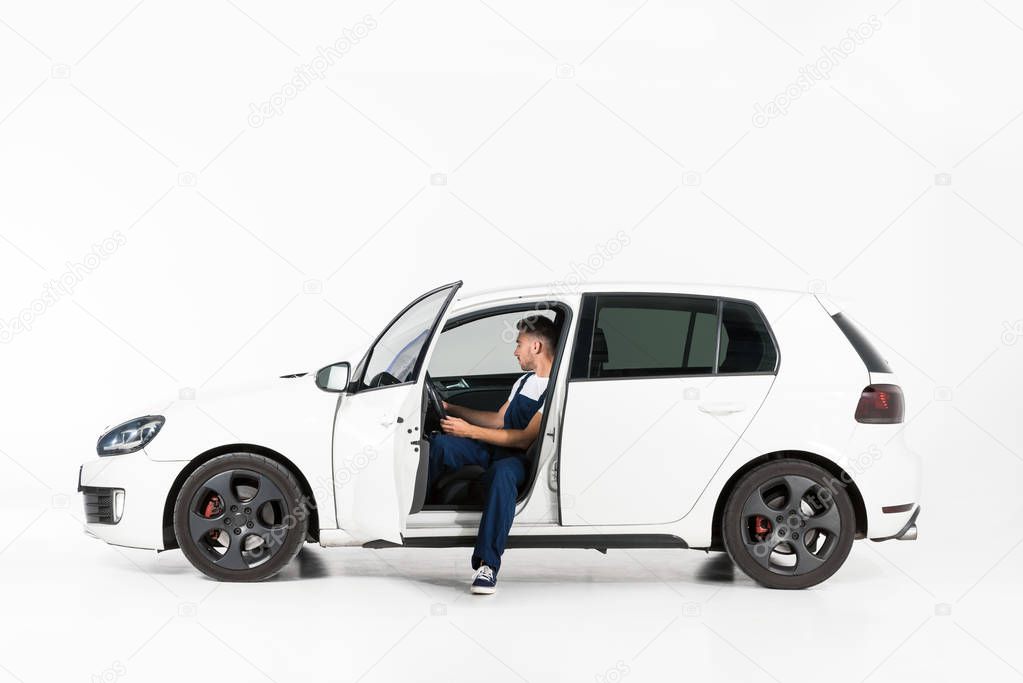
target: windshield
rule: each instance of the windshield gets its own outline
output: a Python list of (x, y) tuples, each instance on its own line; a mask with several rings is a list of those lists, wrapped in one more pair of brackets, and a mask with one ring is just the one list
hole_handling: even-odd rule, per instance
[(415, 369), (434, 324), (441, 313), (451, 292), (451, 288), (444, 288), (429, 295), (414, 304), (391, 324), (370, 352), (362, 383), (364, 388), (406, 383), (414, 380)]

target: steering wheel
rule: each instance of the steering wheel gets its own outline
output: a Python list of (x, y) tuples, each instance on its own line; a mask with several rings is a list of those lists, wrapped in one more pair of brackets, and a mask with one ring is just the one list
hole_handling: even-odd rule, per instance
[(441, 419), (446, 418), (447, 414), (444, 408), (442, 399), (434, 381), (427, 372), (425, 378), (425, 385), (427, 396), (431, 406)]

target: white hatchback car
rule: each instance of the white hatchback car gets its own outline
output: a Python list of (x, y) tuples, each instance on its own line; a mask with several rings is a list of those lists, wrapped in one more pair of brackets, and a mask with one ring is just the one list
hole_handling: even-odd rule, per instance
[(903, 442), (904, 398), (890, 367), (852, 322), (823, 297), (784, 290), (706, 286), (630, 284), (587, 285), (582, 293), (557, 293), (543, 287), (508, 289), (458, 298), (460, 283), (452, 283), (417, 298), (391, 321), (353, 368), (346, 362), (262, 382), (240, 391), (176, 402), (160, 415), (146, 415), (107, 430), (96, 444), (99, 457), (84, 464), (78, 476), (90, 533), (112, 544), (160, 550), (180, 548), (198, 570), (220, 580), (261, 581), (282, 569), (308, 540), (324, 546), (411, 547), (473, 546), (482, 507), (481, 468), (468, 467), (446, 475), (427, 491), (429, 446), (445, 401), (491, 411), (502, 404), (520, 371), (512, 355), (516, 320), (536, 311), (552, 318), (561, 333), (538, 439), (529, 450), (531, 469), (519, 493), (508, 548), (684, 548), (726, 550), (743, 571), (763, 585), (780, 588), (810, 587), (832, 575), (846, 559), (854, 539), (914, 539), (919, 511), (921, 464)]

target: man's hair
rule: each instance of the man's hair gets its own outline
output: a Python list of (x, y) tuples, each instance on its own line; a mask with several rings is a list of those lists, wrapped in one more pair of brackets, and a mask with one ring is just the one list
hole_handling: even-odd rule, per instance
[(559, 336), (557, 327), (551, 319), (545, 316), (534, 314), (521, 319), (516, 323), (516, 327), (519, 331), (534, 335), (539, 338), (546, 349), (553, 355)]

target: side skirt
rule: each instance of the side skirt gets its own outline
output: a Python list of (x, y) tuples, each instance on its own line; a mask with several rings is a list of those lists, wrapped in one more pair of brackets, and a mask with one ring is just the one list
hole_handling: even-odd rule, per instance
[[(509, 535), (506, 548), (561, 548), (594, 549), (604, 552), (608, 549), (664, 548), (674, 548), (685, 549), (689, 547), (683, 539), (669, 534), (617, 534), (537, 535), (526, 534), (522, 535)], [(457, 536), (413, 537), (403, 538), (403, 547), (428, 548), (473, 547), (476, 540), (476, 536), (461, 535)], [(382, 540), (367, 543), (362, 547), (373, 548), (402, 547), (396, 544)]]

